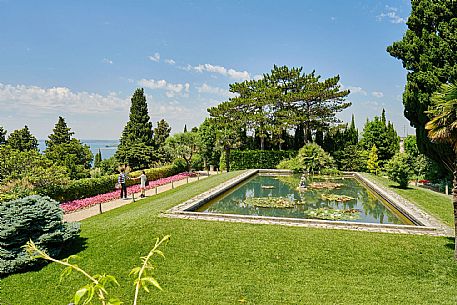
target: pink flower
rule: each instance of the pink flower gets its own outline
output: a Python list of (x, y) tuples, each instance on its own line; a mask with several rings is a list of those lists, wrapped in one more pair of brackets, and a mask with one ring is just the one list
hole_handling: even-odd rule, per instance
[[(64, 203), (59, 204), (66, 214), (67, 213), (92, 206), (98, 204), (114, 200), (119, 198), (119, 191), (117, 190), (112, 192), (101, 194), (91, 197), (69, 201)], [(196, 174), (185, 172), (172, 176), (151, 181), (149, 181), (149, 185), (145, 189), (150, 189), (166, 184), (184, 179), (184, 178), (193, 176)], [(128, 187), (127, 192), (128, 194), (141, 192), (140, 185), (136, 184)]]

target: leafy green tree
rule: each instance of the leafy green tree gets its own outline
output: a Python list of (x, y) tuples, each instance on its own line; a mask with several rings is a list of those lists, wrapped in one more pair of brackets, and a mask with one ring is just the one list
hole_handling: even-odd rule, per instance
[(355, 145), (347, 145), (341, 150), (335, 152), (334, 157), (339, 169), (341, 170), (348, 171), (364, 172), (367, 171), (367, 163), (369, 152), (360, 148), (359, 146)]
[(97, 168), (101, 167), (100, 166), (101, 160), (102, 162), (102, 157), (101, 150), (99, 149), (94, 158), (94, 166), (92, 167)]
[(144, 89), (138, 88), (134, 93), (131, 99), (130, 113), (128, 122), (124, 128), (117, 151), (115, 155), (119, 163), (129, 164), (132, 169), (148, 168), (152, 162), (157, 159), (154, 148), (154, 143), (152, 126), (148, 112), (148, 108), (146, 98), (144, 94)]
[(220, 151), (216, 149), (217, 135), (217, 131), (216, 127), (214, 123), (212, 123), (210, 119), (206, 118), (203, 123), (199, 126), (198, 131), (201, 140), (201, 144), (200, 153), (204, 161), (204, 166), (211, 165), (218, 165), (220, 158)]
[(170, 136), (171, 128), (167, 122), (163, 119), (161, 119), (161, 120), (157, 122), (157, 126), (154, 130), (153, 135), (154, 133), (154, 142), (157, 148), (165, 144), (166, 139)]
[(392, 181), (397, 182), (401, 188), (406, 188), (411, 177), (413, 173), (410, 162), (409, 156), (405, 153), (397, 153), (386, 165), (386, 169), (389, 177)]
[[(424, 127), (428, 131), (428, 135), (431, 140), (435, 142), (441, 142), (449, 144), (457, 155), (457, 82), (453, 84), (445, 84), (441, 86), (440, 90), (435, 93), (432, 97), (432, 105), (427, 113), (430, 115), (431, 119)], [(454, 212), (454, 221), (455, 231), (457, 234), (457, 157), (454, 161), (452, 201)], [(457, 259), (457, 241), (455, 244), (455, 249), (454, 258)]]
[(404, 140), (404, 150), (408, 157), (410, 164), (411, 169), (416, 179), (423, 177), (426, 173), (428, 169), (429, 162), (434, 162), (433, 160), (429, 159), (424, 155), (419, 152), (416, 142), (416, 136), (412, 135), (408, 135)]
[(165, 143), (166, 139), (170, 136), (171, 128), (167, 122), (163, 119), (161, 119), (161, 120), (157, 122), (157, 126), (156, 129), (155, 127), (153, 132), (154, 136), (154, 142), (157, 152), (157, 158), (162, 162), (166, 162), (170, 161), (170, 157), (168, 153), (165, 148)]
[(209, 108), (208, 111), (211, 117), (211, 123), (215, 125), (216, 131), (216, 148), (217, 148), (225, 152), (226, 171), (230, 171), (230, 154), (231, 150), (240, 146), (240, 138), (242, 127), (244, 121), (242, 109), (243, 106), (229, 101), (228, 102), (224, 102), (215, 107)]
[(370, 152), (368, 156), (367, 167), (371, 174), (372, 173), (377, 174), (379, 169), (378, 148), (377, 150), (375, 143), (372, 147)]
[(380, 119), (377, 115), (372, 121), (367, 121), (363, 131), (361, 139), (359, 144), (362, 148), (367, 150), (372, 148), (374, 144), (378, 150), (377, 152), (380, 161), (384, 162), (388, 160), (394, 156), (399, 150), (399, 138), (392, 124), (389, 121), (386, 125), (385, 113), (383, 109), (383, 113)]
[(20, 151), (38, 150), (38, 142), (36, 138), (30, 133), (30, 131), (26, 125), (23, 129), (16, 130), (12, 132), (9, 136), (7, 140), (7, 144), (13, 149), (16, 149)]
[(72, 137), (74, 133), (70, 131), (71, 129), (67, 125), (63, 117), (59, 117), (52, 134), (50, 134), (46, 143), (47, 146), (44, 152), (45, 155), (48, 159), (53, 161), (55, 165), (64, 166), (69, 170), (70, 177), (73, 179), (77, 179), (89, 177), (91, 165), (93, 159), (93, 155), (88, 145), (82, 144), (80, 140)]
[(457, 2), (448, 0), (422, 0), (420, 1), (412, 1), (412, 11), (407, 23), (408, 28), (401, 41), (394, 42), (387, 50), (391, 56), (401, 60), (404, 68), (408, 71), (407, 81), (403, 95), (404, 113), (412, 126), (416, 128), (417, 144), (420, 151), (429, 157), (446, 164), (449, 169), (454, 169), (454, 152), (450, 144), (432, 143), (427, 137), (427, 133), (424, 127), (430, 119), (426, 112), (432, 103), (431, 98), (432, 94), (440, 88), (441, 84), (450, 83), (457, 81), (457, 57), (455, 35), (457, 31)]
[(5, 144), (6, 142), (6, 136), (7, 132), (1, 125), (0, 128), (0, 145)]
[(190, 171), (191, 167), (191, 162), (194, 155), (199, 152), (200, 143), (200, 139), (198, 133), (190, 132), (185, 132), (181, 133), (178, 133), (171, 136), (166, 140), (166, 144), (169, 150), (171, 155), (175, 158), (182, 158), (186, 162), (187, 170)]
[(14, 192), (14, 185), (29, 185), (30, 194), (37, 193), (44, 195), (49, 194), (55, 187), (68, 183), (69, 179), (68, 171), (66, 167), (57, 165), (36, 150), (21, 151), (16, 149), (13, 149), (7, 145), (2, 145), (0, 148), (0, 184), (5, 187), (9, 184), (13, 186), (8, 188)]
[(108, 175), (113, 174), (118, 172), (119, 165), (120, 165), (117, 160), (113, 155), (112, 157), (105, 159), (103, 159), (100, 163), (99, 167), (102, 175)]

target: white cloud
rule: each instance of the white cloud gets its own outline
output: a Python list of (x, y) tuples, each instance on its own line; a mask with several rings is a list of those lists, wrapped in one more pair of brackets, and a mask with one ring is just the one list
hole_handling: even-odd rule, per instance
[(172, 59), (165, 59), (165, 61), (164, 59), (165, 63), (172, 65), (174, 65), (176, 62)]
[(349, 87), (342, 86), (346, 91), (346, 89), (350, 90), (350, 93), (353, 94), (361, 94), (366, 96), (367, 94), (367, 93), (362, 87), (356, 86), (347, 86)]
[(104, 58), (102, 61), (103, 63), (108, 64), (113, 64), (113, 61), (107, 58)]
[(4, 84), (0, 83), (0, 108), (8, 108), (19, 114), (26, 114), (37, 115), (41, 113), (102, 113), (108, 110), (113, 111), (123, 111), (128, 110), (129, 102), (128, 98), (122, 98), (115, 93), (111, 93), (107, 95), (101, 95), (96, 93), (82, 92), (72, 92), (69, 88), (63, 87), (42, 88), (37, 86), (15, 85)]
[(160, 61), (160, 55), (157, 51), (154, 55), (148, 56), (148, 57), (151, 61), (158, 62)]
[(165, 80), (156, 80), (152, 79), (148, 80), (146, 79), (142, 79), (137, 83), (141, 86), (155, 90), (157, 89), (164, 90), (167, 97), (173, 97), (177, 94), (184, 94), (185, 97), (189, 92), (190, 90), (190, 84), (188, 83), (180, 84), (182, 83), (173, 84), (175, 83), (170, 83)]
[(218, 87), (214, 87), (204, 83), (204, 84), (196, 88), (199, 93), (203, 93), (214, 94), (226, 97), (233, 97), (237, 95), (233, 93), (232, 93), (228, 90)]
[(384, 96), (383, 92), (375, 91), (374, 91), (370, 94), (372, 94), (372, 96), (379, 98), (383, 97)]
[(395, 24), (406, 23), (408, 19), (401, 17), (397, 14), (398, 10), (397, 8), (386, 5), (385, 7), (385, 11), (380, 14), (377, 16), (377, 20), (380, 21), (386, 19), (388, 19), (391, 23)]
[(186, 65), (188, 66), (183, 69), (188, 70), (193, 70), (201, 73), (204, 72), (214, 73), (219, 74), (235, 79), (247, 80), (251, 78), (250, 74), (246, 71), (237, 71), (233, 69), (228, 69), (222, 66), (207, 64), (201, 64), (197, 66)]

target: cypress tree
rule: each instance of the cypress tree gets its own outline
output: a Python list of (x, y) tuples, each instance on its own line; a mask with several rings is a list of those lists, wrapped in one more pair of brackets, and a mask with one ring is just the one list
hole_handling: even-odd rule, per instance
[(311, 129), (307, 129), (306, 132), (306, 143), (311, 143), (313, 142), (312, 133)]
[(100, 149), (99, 149), (95, 156), (94, 161), (94, 168), (96, 168), (100, 167), (100, 164), (102, 160), (102, 157)]
[(457, 2), (448, 0), (422, 0), (411, 2), (411, 14), (407, 23), (408, 28), (401, 40), (394, 43), (386, 49), (390, 55), (402, 61), (403, 66), (407, 71), (407, 81), (403, 95), (404, 115), (416, 129), (417, 143), (420, 152), (435, 160), (443, 163), (450, 169), (454, 168), (455, 155), (450, 144), (433, 143), (428, 139), (425, 125), (430, 119), (426, 112), (432, 104), (431, 95), (439, 89), (442, 84), (454, 82), (457, 78), (457, 54), (455, 46), (457, 27), (456, 19), (457, 15)]
[(130, 113), (128, 122), (124, 128), (117, 151), (115, 155), (116, 159), (121, 163), (128, 164), (134, 169), (145, 168), (149, 166), (155, 160), (154, 147), (154, 143), (152, 126), (148, 112), (148, 108), (146, 99), (143, 88), (137, 88), (131, 99)]
[(345, 133), (344, 131), (345, 137), (346, 145), (356, 145), (358, 142), (358, 131), (356, 128), (355, 124), (354, 115), (352, 115), (352, 118), (350, 126), (347, 129), (346, 127)]
[(319, 130), (316, 130), (315, 137), (315, 143), (319, 145), (321, 147), (323, 147), (323, 143), (324, 139), (323, 131), (321, 129), (317, 129)]
[(298, 124), (295, 130), (294, 141), (294, 148), (295, 150), (299, 150), (302, 146), (303, 147), (305, 141), (304, 128), (304, 124), (302, 123), (300, 124)]
[(6, 142), (6, 135), (7, 131), (1, 126), (0, 127), (0, 145), (3, 144), (7, 143)]
[(183, 132), (186, 133), (187, 131), (187, 127), (185, 123), (184, 130)]

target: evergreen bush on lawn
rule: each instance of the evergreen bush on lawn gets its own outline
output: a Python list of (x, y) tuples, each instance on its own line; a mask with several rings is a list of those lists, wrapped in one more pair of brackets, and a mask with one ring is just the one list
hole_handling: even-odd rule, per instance
[(63, 223), (63, 212), (59, 207), (59, 203), (49, 198), (37, 195), (33, 195), (24, 198), (2, 203), (0, 205), (0, 276), (22, 270), (26, 268), (34, 266), (37, 262), (31, 259), (29, 255), (21, 247), (31, 240), (50, 255), (55, 256), (59, 255), (63, 245), (67, 242), (75, 238), (79, 235), (79, 223)]
[(399, 184), (400, 188), (406, 188), (409, 180), (413, 173), (413, 172), (410, 166), (409, 160), (409, 156), (405, 153), (398, 153), (387, 163), (386, 168), (389, 178)]
[[(275, 168), (281, 161), (295, 157), (297, 155), (297, 151), (289, 150), (273, 151), (275, 150), (247, 150), (243, 151), (235, 150), (230, 153), (230, 170), (236, 170), (258, 168)], [(220, 162), (220, 167), (223, 171), (225, 168), (225, 154), (222, 154)]]

